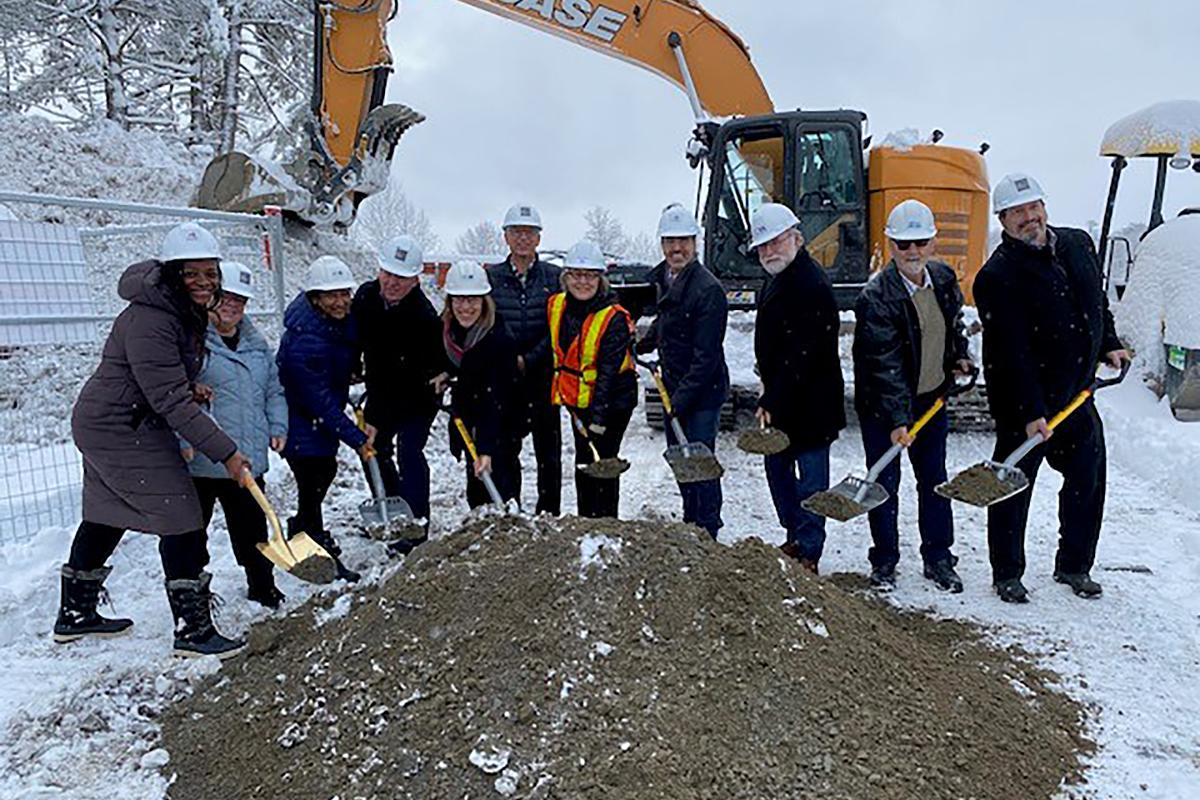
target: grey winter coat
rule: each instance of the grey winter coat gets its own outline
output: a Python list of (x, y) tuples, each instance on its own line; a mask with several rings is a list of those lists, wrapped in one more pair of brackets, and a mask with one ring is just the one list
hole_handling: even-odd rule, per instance
[[(237, 445), (238, 449), (251, 461), (255, 478), (267, 472), (270, 438), (287, 436), (288, 411), (272, 348), (249, 319), (245, 317), (239, 325), (239, 338), (236, 351), (230, 349), (223, 339), (210, 324), (207, 334), (207, 355), (197, 381), (212, 388), (213, 398), (209, 406), (209, 413)], [(211, 478), (229, 478), (224, 466), (197, 452), (187, 468), (194, 477)]]
[(83, 456), (83, 518), (91, 522), (163, 535), (182, 534), (204, 527), (198, 498), (180, 451), (177, 436), (187, 439), (198, 451), (219, 462), (236, 453), (236, 445), (192, 398), (192, 385), (200, 369), (203, 329), (188, 319), (190, 300), (160, 283), (160, 263), (148, 260), (129, 267), (119, 281), (118, 294), (130, 304), (116, 319), (103, 349), (101, 363), (81, 391), (73, 410), (72, 427), (75, 442)]

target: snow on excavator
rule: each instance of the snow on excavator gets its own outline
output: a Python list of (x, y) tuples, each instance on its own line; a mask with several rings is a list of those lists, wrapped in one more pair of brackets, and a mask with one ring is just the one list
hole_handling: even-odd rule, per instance
[[(856, 110), (777, 112), (743, 42), (727, 27), (692, 0), (460, 0), (471, 5), (640, 66), (684, 89), (697, 123), (686, 153), (693, 166), (708, 170), (708, 187), (703, 209), (706, 265), (724, 282), (733, 308), (751, 308), (766, 276), (748, 249), (749, 216), (764, 202), (781, 202), (798, 213), (812, 255), (829, 271), (840, 307), (847, 309), (885, 254), (883, 228), (888, 212), (901, 200), (914, 196), (934, 209), (940, 233), (939, 256), (957, 270), (966, 295), (986, 253), (989, 184), (981, 152), (928, 144), (867, 149), (866, 115)], [(251, 212), (275, 204), (311, 223), (348, 227), (360, 200), (385, 186), (388, 163), (400, 134), (424, 118), (406, 106), (382, 103), (391, 61), (384, 30), (395, 12), (395, 0), (318, 0), (314, 4), (314, 85), (306, 155), (285, 169), (237, 152), (220, 156), (206, 170), (196, 202), (206, 207)]]
[[(1101, 155), (1112, 159), (1112, 174), (1102, 226), (1099, 250), (1105, 269), (1106, 285), (1120, 301), (1115, 308), (1119, 330), (1131, 340), (1141, 372), (1161, 395), (1166, 394), (1175, 417), (1182, 421), (1200, 421), (1200, 296), (1200, 205), (1181, 209), (1176, 218), (1166, 219), (1163, 212), (1169, 170), (1200, 173), (1200, 100), (1161, 102), (1121, 119), (1107, 130), (1100, 148)], [(1156, 168), (1155, 188), (1146, 232), (1138, 244), (1110, 234), (1122, 174), (1132, 159), (1152, 159)]]

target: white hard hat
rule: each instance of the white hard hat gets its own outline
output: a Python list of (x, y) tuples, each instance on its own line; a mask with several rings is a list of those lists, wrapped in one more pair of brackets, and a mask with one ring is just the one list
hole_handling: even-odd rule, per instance
[(510, 227), (525, 226), (542, 230), (543, 226), (540, 215), (537, 209), (531, 205), (525, 204), (518, 204), (509, 208), (504, 217), (502, 228), (506, 229)]
[(172, 261), (220, 259), (220, 248), (217, 239), (208, 231), (197, 223), (188, 221), (173, 227), (165, 236), (160, 246), (159, 261), (164, 263)]
[(908, 241), (930, 239), (938, 235), (933, 212), (927, 205), (914, 199), (907, 199), (898, 204), (889, 215), (884, 234), (890, 239), (898, 241)]
[(231, 294), (248, 299), (254, 298), (252, 271), (244, 264), (232, 261), (225, 261), (220, 264), (221, 280), (221, 289), (223, 293)]
[(1029, 175), (1022, 173), (1010, 173), (998, 182), (993, 191), (993, 212), (997, 214), (1011, 208), (1040, 200), (1045, 200), (1046, 196), (1038, 182)]
[(694, 237), (700, 235), (700, 229), (694, 216), (681, 204), (673, 203), (665, 208), (661, 216), (658, 227), (658, 238), (679, 238)]
[(447, 274), (444, 287), (447, 294), (451, 296), (481, 296), (488, 295), (491, 291), (490, 283), (486, 272), (478, 263), (470, 261), (458, 261), (452, 265)]
[(607, 271), (607, 261), (598, 246), (592, 241), (584, 240), (573, 245), (565, 255), (563, 265), (565, 269), (591, 270), (603, 272)]
[(753, 215), (751, 221), (751, 236), (750, 249), (756, 248), (774, 239), (787, 231), (797, 227), (800, 222), (791, 209), (784, 205), (775, 203), (764, 203)]
[(384, 271), (396, 276), (409, 278), (419, 276), (423, 270), (423, 251), (419, 244), (408, 235), (400, 235), (387, 240), (380, 248), (377, 255), (380, 266)]
[(337, 291), (355, 289), (356, 283), (349, 267), (342, 260), (333, 256), (325, 255), (317, 258), (310, 266), (306, 282), (304, 287), (305, 291)]

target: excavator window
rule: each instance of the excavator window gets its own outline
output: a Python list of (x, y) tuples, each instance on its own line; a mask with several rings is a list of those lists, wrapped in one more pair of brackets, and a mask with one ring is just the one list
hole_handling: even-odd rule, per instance
[(727, 140), (721, 165), (722, 173), (712, 177), (720, 185), (720, 197), (717, 209), (717, 224), (714, 232), (719, 274), (724, 278), (761, 278), (762, 269), (754, 255), (746, 252), (750, 218), (763, 203), (780, 202), (785, 195), (786, 157), (785, 139), (781, 129), (773, 125), (766, 129), (745, 133)]
[(861, 162), (857, 131), (848, 125), (834, 125), (815, 127), (802, 126), (795, 139), (796, 191), (794, 209), (800, 219), (809, 252), (817, 262), (832, 272), (835, 279), (851, 282), (860, 270), (862, 260), (864, 211)]

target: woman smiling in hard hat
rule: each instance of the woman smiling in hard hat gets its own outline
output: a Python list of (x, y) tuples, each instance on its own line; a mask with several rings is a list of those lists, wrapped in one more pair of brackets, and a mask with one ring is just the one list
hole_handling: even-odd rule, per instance
[(306, 533), (335, 558), (338, 577), (353, 582), (362, 577), (343, 563), (339, 546), (324, 525), (322, 503), (337, 473), (337, 449), (342, 442), (366, 457), (373, 445), (374, 429), (369, 425), (364, 433), (345, 412), (350, 386), (359, 363), (359, 351), (351, 315), (351, 291), (357, 286), (347, 264), (333, 256), (321, 256), (311, 264), (303, 292), (293, 300), (284, 314), (285, 330), (276, 359), (289, 410), (288, 439), (283, 453), (295, 477), (298, 495), (296, 515), (288, 520), (289, 534)]
[[(618, 304), (606, 278), (607, 262), (598, 247), (592, 242), (579, 242), (565, 256), (562, 283), (566, 290), (549, 298), (548, 314), (554, 370), (550, 401), (568, 407), (568, 412), (586, 428), (586, 436), (573, 426), (577, 466), (593, 462), (589, 439), (601, 459), (615, 458), (637, 402), (638, 385), (630, 350), (633, 339), (633, 323), (627, 311)], [(578, 515), (582, 517), (618, 517), (619, 478), (600, 479), (575, 470)]]
[[(488, 503), (490, 498), (479, 476), (488, 470), (503, 500), (520, 498), (519, 438), (521, 431), (521, 413), (518, 400), (518, 373), (513, 367), (516, 361), (516, 347), (497, 314), (487, 274), (478, 264), (463, 261), (454, 264), (447, 275), (445, 286), (447, 297), (443, 313), (444, 347), (449, 363), (448, 374), (456, 377), (452, 398), (452, 413), (463, 422), (474, 442), (478, 459), (467, 467), (467, 500), (472, 508)], [(458, 456), (465, 450), (465, 444), (453, 424), (449, 431), (451, 452)]]

